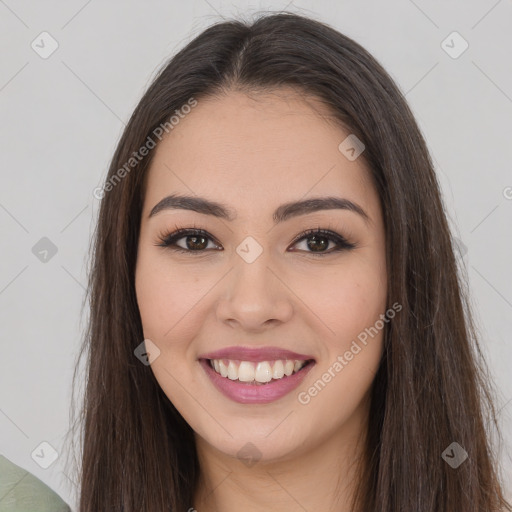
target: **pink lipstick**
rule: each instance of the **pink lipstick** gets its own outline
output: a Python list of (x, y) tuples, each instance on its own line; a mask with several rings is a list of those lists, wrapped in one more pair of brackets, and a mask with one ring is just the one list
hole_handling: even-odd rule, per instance
[(246, 404), (263, 404), (276, 401), (293, 391), (303, 380), (315, 364), (315, 360), (312, 356), (282, 349), (278, 347), (269, 347), (261, 348), (233, 346), (199, 356), (199, 361), (208, 376), (216, 388), (227, 397), (236, 402)]

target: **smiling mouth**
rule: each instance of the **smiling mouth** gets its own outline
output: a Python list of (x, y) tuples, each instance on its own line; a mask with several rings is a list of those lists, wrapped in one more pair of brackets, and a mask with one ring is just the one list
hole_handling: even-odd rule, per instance
[(303, 370), (308, 366), (314, 363), (314, 359), (304, 360), (297, 360), (285, 359), (254, 362), (249, 361), (226, 359), (206, 359), (208, 365), (218, 374), (222, 377), (244, 384), (258, 386), (285, 379)]

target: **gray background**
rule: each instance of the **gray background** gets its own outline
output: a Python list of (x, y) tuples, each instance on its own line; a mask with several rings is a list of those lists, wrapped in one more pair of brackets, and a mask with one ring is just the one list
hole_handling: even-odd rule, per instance
[[(0, 225), (1, 229), (0, 308), (2, 351), (0, 359), (0, 452), (44, 481), (72, 505), (77, 495), (66, 465), (64, 439), (69, 423), (72, 371), (87, 313), (79, 320), (85, 288), (87, 252), (99, 204), (91, 193), (104, 179), (115, 145), (131, 112), (162, 63), (207, 26), (225, 16), (249, 16), (258, 10), (290, 10), (327, 22), (364, 46), (382, 63), (403, 90), (425, 136), (435, 162), (453, 228), (461, 243), (460, 263), (466, 268), (483, 347), (496, 381), (505, 446), (501, 453), (508, 482), (512, 481), (512, 378), (511, 374), (512, 260), (512, 151), (510, 123), (512, 119), (512, 0), (458, 1), (287, 1), (236, 2), (221, 1), (56, 1), (0, 0), (0, 39), (3, 52), (0, 71), (1, 153)], [(451, 57), (441, 43), (455, 30), (470, 44), (458, 58)], [(43, 52), (40, 33), (47, 30), (60, 46), (45, 60), (30, 45), (34, 41)], [(38, 447), (43, 440), (51, 444), (60, 456), (48, 469), (41, 468), (34, 460), (49, 461), (50, 449)], [(448, 38), (452, 54), (462, 48), (460, 39)], [(46, 237), (57, 247), (57, 254), (37, 254), (49, 246)], [(45, 39), (44, 52), (50, 48), (50, 39)]]

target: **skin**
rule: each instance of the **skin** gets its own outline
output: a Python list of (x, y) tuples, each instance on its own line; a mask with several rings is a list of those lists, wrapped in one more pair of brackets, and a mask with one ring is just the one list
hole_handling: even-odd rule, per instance
[[(387, 309), (385, 234), (380, 203), (363, 158), (349, 161), (337, 148), (349, 133), (339, 128), (320, 101), (283, 89), (269, 93), (248, 94), (232, 90), (220, 97), (200, 99), (197, 106), (159, 143), (147, 177), (136, 270), (136, 292), (145, 336), (159, 347), (160, 355), (150, 364), (158, 383), (195, 432), (202, 477), (192, 506), (199, 511), (348, 510), (361, 436), (367, 430), (370, 388), (382, 354), (382, 330), (366, 344), (307, 405), (298, 402), (297, 393), (308, 390), (366, 328), (373, 325)], [(218, 392), (198, 362), (198, 355), (232, 345), (259, 347), (272, 345), (314, 356), (316, 363), (299, 388), (272, 404), (238, 404)], [(313, 212), (273, 225), (272, 212), (285, 202), (325, 196), (344, 197), (358, 204), (368, 214), (369, 222), (353, 211), (335, 209)], [(187, 210), (165, 210), (148, 219), (149, 212), (163, 198), (172, 193), (201, 196), (227, 205), (238, 214), (232, 222)], [(203, 254), (183, 254), (159, 246), (159, 235), (174, 232), (177, 228), (200, 228), (212, 235)], [(292, 243), (303, 230), (321, 228), (332, 230), (356, 245), (354, 249), (328, 253), (335, 241), (318, 257), (307, 244), (309, 237)], [(249, 235), (261, 245), (263, 253), (250, 265), (238, 255), (235, 248)], [(258, 450), (256, 464), (247, 466), (236, 453), (250, 441)], [(191, 247), (186, 237), (176, 242), (183, 248)], [(339, 479), (339, 494), (334, 493)]]

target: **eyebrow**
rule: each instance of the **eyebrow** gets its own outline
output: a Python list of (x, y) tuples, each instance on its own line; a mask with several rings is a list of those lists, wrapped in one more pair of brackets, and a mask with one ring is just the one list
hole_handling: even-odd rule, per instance
[[(337, 209), (346, 210), (354, 212), (361, 216), (367, 223), (371, 221), (366, 212), (357, 204), (347, 199), (337, 197), (329, 196), (327, 197), (313, 198), (300, 201), (286, 203), (278, 207), (273, 214), (273, 218), (274, 224), (280, 223), (294, 217), (318, 211)], [(237, 216), (235, 211), (223, 204), (201, 197), (172, 194), (164, 198), (154, 206), (148, 216), (149, 219), (164, 210), (175, 209), (181, 209), (194, 211), (201, 214), (210, 215), (229, 221), (235, 220)]]

